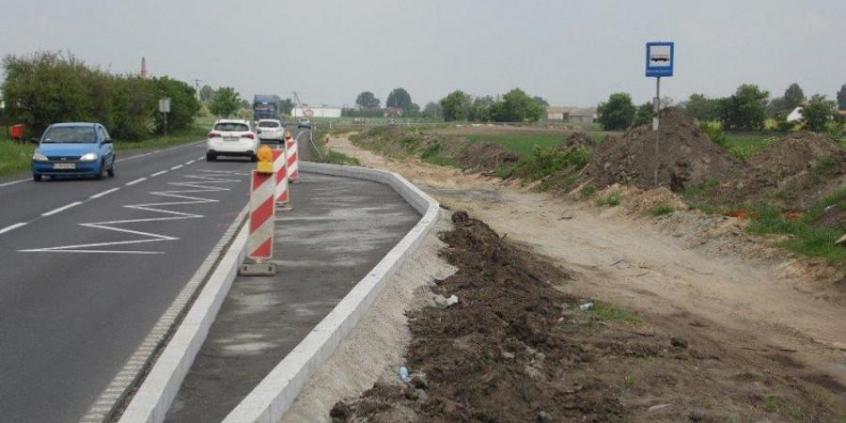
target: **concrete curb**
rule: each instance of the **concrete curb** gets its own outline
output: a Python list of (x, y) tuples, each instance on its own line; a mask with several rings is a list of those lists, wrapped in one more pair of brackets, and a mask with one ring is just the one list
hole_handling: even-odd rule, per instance
[[(210, 255), (209, 269), (219, 257), (220, 259), (201, 291), (162, 352), (155, 360), (154, 364), (119, 419), (120, 423), (157, 423), (164, 420), (167, 412), (204, 341), (213, 322), (237, 274), (237, 271), (245, 256), (249, 225), (242, 225), (246, 220), (247, 208), (244, 208)], [(224, 249), (231, 239), (232, 242), (228, 249)]]
[(368, 180), (389, 185), (422, 215), (421, 219), (400, 241), (336, 306), (224, 419), (224, 423), (262, 422), (267, 423), (279, 421), (294, 401), (307, 381), (321, 364), (332, 355), (339, 344), (358, 322), (384, 287), (384, 283), (417, 248), (436, 223), (440, 204), (397, 173), (357, 167), (301, 162), (300, 171)]

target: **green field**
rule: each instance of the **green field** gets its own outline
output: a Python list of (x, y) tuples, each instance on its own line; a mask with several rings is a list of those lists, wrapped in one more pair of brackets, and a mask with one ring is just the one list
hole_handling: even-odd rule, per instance
[(781, 135), (765, 132), (743, 132), (739, 133), (726, 133), (723, 147), (734, 156), (742, 160), (747, 160), (752, 156), (764, 149), (767, 146), (779, 139)]

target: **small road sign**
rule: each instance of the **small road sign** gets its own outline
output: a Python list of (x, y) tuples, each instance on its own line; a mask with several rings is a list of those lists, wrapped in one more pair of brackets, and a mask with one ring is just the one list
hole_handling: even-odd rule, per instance
[(163, 98), (159, 100), (159, 112), (162, 113), (170, 113), (171, 105), (171, 99), (169, 98)]
[(313, 118), (314, 113), (312, 109), (308, 108), (309, 109), (305, 109), (303, 113), (305, 117), (311, 118), (312, 116)]
[(646, 77), (669, 77), (673, 76), (674, 64), (674, 42), (647, 42), (646, 47)]

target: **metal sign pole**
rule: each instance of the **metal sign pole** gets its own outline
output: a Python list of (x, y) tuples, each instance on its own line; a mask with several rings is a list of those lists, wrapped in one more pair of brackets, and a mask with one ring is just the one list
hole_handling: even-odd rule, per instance
[(656, 121), (655, 130), (656, 134), (655, 145), (655, 159), (654, 180), (654, 184), (656, 188), (658, 185), (658, 174), (660, 162), (659, 150), (660, 132), (660, 82), (661, 78), (657, 76), (656, 81), (656, 88), (655, 109), (655, 123)]

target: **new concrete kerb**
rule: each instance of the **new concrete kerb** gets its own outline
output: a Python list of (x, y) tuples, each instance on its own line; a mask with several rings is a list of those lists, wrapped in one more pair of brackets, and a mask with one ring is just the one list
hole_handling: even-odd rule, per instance
[(225, 419), (223, 423), (235, 423), (254, 422), (269, 423), (279, 421), (294, 401), (307, 381), (319, 366), (332, 355), (339, 344), (364, 315), (383, 287), (385, 282), (418, 247), (437, 221), (440, 204), (399, 175), (392, 172), (355, 167), (302, 162), (300, 171), (369, 180), (389, 185), (423, 216), (412, 229), (336, 306), (256, 387)]
[[(437, 202), (396, 173), (357, 167), (301, 162), (300, 171), (367, 180), (386, 184), (396, 191), (423, 216), (412, 229), (336, 306), (259, 384), (226, 418), (223, 422), (274, 422), (279, 420), (296, 398), (306, 381), (325, 360), (332, 355), (338, 345), (356, 324), (378, 295), (387, 279), (391, 276), (407, 257), (415, 251), (436, 222), (439, 209)], [(120, 423), (158, 423), (163, 421), (167, 412), (204, 341), (245, 257), (249, 226), (244, 224), (165, 349), (158, 358), (119, 420)]]

